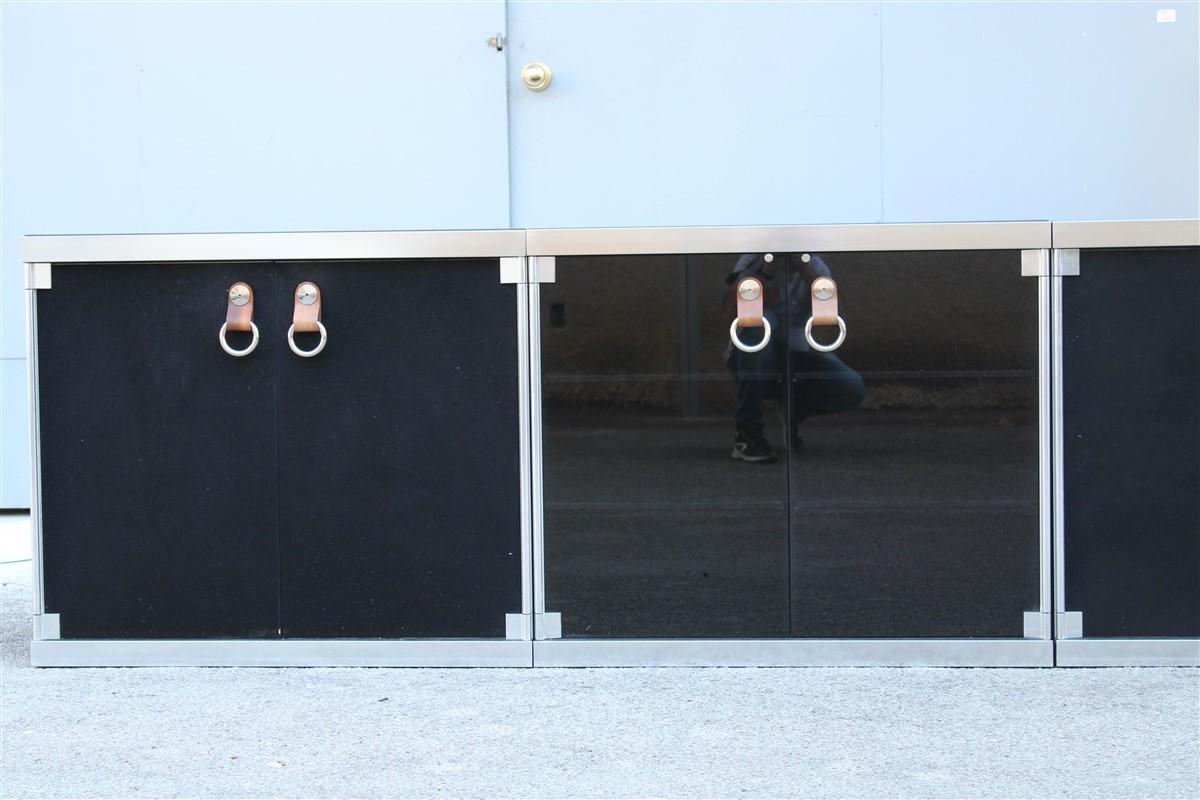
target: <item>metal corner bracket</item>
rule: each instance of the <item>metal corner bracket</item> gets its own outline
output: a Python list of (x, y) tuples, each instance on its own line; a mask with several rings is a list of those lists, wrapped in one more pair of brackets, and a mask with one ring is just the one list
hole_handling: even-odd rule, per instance
[(532, 614), (526, 613), (509, 613), (505, 615), (506, 640), (532, 640), (532, 635), (533, 623)]
[(1083, 638), (1083, 631), (1082, 612), (1076, 611), (1068, 611), (1064, 612), (1057, 612), (1056, 617), (1056, 638), (1061, 639), (1078, 639)]
[(1023, 249), (1021, 253), (1021, 277), (1049, 277), (1050, 273), (1050, 255), (1047, 249)]
[(1025, 611), (1023, 617), (1023, 639), (1051, 639), (1051, 612)]
[(544, 612), (535, 614), (535, 618), (536, 639), (541, 640), (554, 639), (558, 639), (562, 638), (562, 626), (561, 613), (557, 612)]
[(1056, 249), (1053, 256), (1052, 277), (1071, 277), (1080, 275), (1080, 249)]
[(43, 262), (26, 262), (25, 283), (25, 289), (30, 290), (48, 290), (52, 288), (51, 264)]
[(553, 256), (529, 256), (529, 282), (534, 283), (555, 283), (556, 279), (556, 258)]
[(43, 613), (33, 616), (34, 627), (33, 636), (33, 640), (58, 640), (61, 638), (60, 619), (60, 615), (56, 613)]
[(526, 257), (518, 256), (500, 257), (500, 284), (523, 284), (528, 282), (528, 270)]

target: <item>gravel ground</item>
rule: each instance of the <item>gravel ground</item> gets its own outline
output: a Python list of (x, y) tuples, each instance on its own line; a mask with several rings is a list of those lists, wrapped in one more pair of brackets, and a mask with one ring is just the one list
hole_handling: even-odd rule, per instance
[(33, 669), (28, 666), (29, 584), (27, 563), (0, 565), (0, 622), (2, 679), (0, 797), (115, 797), (632, 797), (1195, 798), (1200, 796), (1200, 671), (1189, 669), (624, 669), (600, 670), (251, 669)]

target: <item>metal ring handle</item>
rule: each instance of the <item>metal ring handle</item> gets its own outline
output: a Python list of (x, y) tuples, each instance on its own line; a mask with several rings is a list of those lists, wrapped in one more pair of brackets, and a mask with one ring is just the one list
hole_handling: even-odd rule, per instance
[(765, 329), (763, 338), (758, 344), (751, 346), (745, 345), (738, 336), (738, 320), (736, 317), (730, 327), (730, 337), (731, 341), (735, 347), (743, 352), (750, 353), (759, 352), (767, 346), (771, 338), (772, 329), (769, 320), (764, 317), (763, 322)]
[(814, 319), (810, 317), (805, 327), (805, 337), (812, 348), (821, 352), (831, 352), (839, 348), (845, 340), (846, 334), (846, 326), (844, 321), (840, 315), (837, 318), (837, 323), (839, 330), (838, 338), (831, 345), (823, 345), (817, 342), (811, 335)]
[(250, 322), (252, 337), (251, 343), (246, 348), (239, 350), (234, 349), (227, 343), (225, 334), (229, 323), (223, 323), (219, 331), (219, 341), (222, 348), (227, 354), (236, 357), (243, 357), (248, 355), (255, 350), (259, 341), (259, 331), (255, 323)]
[(295, 324), (292, 324), (289, 328), (287, 334), (287, 338), (290, 348), (296, 355), (306, 358), (310, 358), (320, 353), (325, 347), (327, 340), (327, 333), (325, 327), (322, 322), (317, 321), (318, 330), (320, 335), (320, 339), (319, 343), (314, 349), (306, 351), (298, 348), (294, 341)]

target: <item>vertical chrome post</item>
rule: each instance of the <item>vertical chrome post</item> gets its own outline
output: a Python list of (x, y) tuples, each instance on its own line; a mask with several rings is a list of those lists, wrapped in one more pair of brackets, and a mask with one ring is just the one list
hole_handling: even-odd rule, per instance
[(1063, 388), (1062, 265), (1062, 251), (1056, 248), (1053, 253), (1051, 285), (1052, 399), (1052, 480), (1054, 587), (1054, 638), (1062, 638), (1061, 617), (1067, 610), (1065, 595), (1065, 529), (1063, 468), (1064, 454), (1063, 427)]
[[(529, 353), (531, 386), (530, 401), (532, 504), (533, 588), (535, 621), (542, 622), (545, 614), (545, 558), (544, 535), (542, 407), (542, 398), (540, 314), (540, 284), (532, 281), (528, 286), (530, 311), (529, 316)], [(535, 639), (547, 639), (542, 626), (535, 623)]]
[[(1044, 274), (1038, 277), (1038, 353), (1039, 507), (1039, 608), (1042, 621), (1040, 639), (1052, 638), (1051, 620), (1053, 612), (1052, 583), (1053, 493), (1051, 487), (1053, 466), (1052, 383), (1051, 298), (1050, 275)], [(1043, 259), (1048, 265), (1049, 253), (1043, 249)]]
[(45, 613), (43, 583), (42, 534), (42, 503), (40, 481), (41, 466), (40, 453), (40, 411), (38, 373), (37, 323), (37, 285), (34, 273), (38, 265), (30, 263), (24, 265), (27, 271), (26, 292), (26, 327), (29, 455), (30, 485), (31, 583), (33, 599), (34, 639), (41, 639), (40, 618)]
[(521, 272), (522, 280), (515, 285), (517, 300), (517, 324), (519, 415), (519, 446), (521, 538), (521, 640), (532, 640), (533, 588), (531, 492), (530, 386), (529, 307), (526, 258), (522, 257)]

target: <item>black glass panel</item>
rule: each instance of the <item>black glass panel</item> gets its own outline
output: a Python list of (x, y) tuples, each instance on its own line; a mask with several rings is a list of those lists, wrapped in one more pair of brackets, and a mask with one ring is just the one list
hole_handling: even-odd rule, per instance
[[(792, 634), (801, 637), (1022, 637), (1023, 612), (1039, 608), (1038, 298), (1036, 279), (1021, 277), (1019, 252), (812, 253), (788, 261), (794, 308), (789, 339), (792, 436), (790, 440)], [(834, 353), (818, 353), (807, 343), (802, 328), (810, 313), (809, 282), (827, 274), (837, 280), (840, 313), (848, 329), (844, 344)], [(817, 329), (818, 341), (831, 341), (832, 329)]]
[[(297, 263), (279, 264), (277, 347), (282, 618), (285, 637), (505, 637), (505, 613), (520, 612), (520, 511), (516, 286), (500, 284), (498, 260), (429, 262)], [(328, 341), (325, 350), (313, 358), (296, 357), (283, 342), (297, 284), (311, 280), (319, 286)], [(317, 345), (317, 333), (296, 334), (297, 345), (307, 350)]]
[[(47, 612), (59, 614), (62, 638), (245, 638), (278, 636), (278, 583), (273, 352), (279, 343), (274, 305), (274, 267), (268, 264), (53, 265), (53, 289), (38, 292), (38, 326), (44, 591)], [(255, 321), (263, 335), (257, 350), (244, 358), (229, 357), (218, 345), (218, 331), (226, 316), (226, 289), (236, 281), (247, 281), (256, 291)], [(231, 346), (245, 348), (249, 334), (228, 334)]]
[[(564, 637), (768, 637), (788, 635), (786, 460), (782, 458), (784, 381), (782, 365), (766, 357), (734, 357), (728, 349), (728, 329), (735, 315), (731, 271), (737, 256), (558, 258), (556, 283), (540, 287), (547, 610), (561, 612)], [(739, 458), (734, 458), (737, 409), (744, 427)], [(751, 345), (759, 340), (762, 329), (745, 329), (742, 337)]]
[(1080, 276), (1062, 279), (1064, 491), (1067, 609), (1082, 612), (1084, 636), (1200, 636), (1200, 250), (1182, 249), (1086, 250), (1081, 253)]

